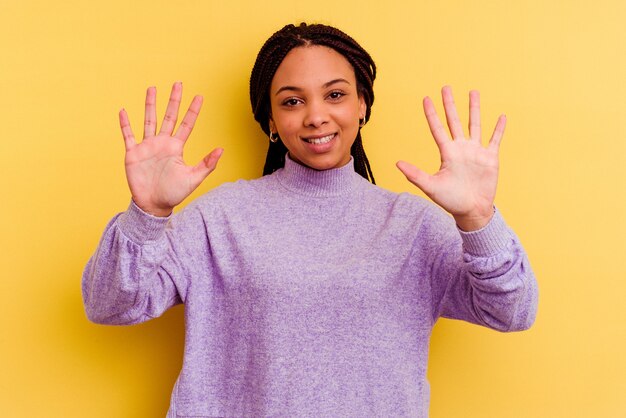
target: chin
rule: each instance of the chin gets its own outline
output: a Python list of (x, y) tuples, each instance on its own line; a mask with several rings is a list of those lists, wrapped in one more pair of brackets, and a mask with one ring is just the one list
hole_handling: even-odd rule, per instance
[(341, 167), (348, 163), (350, 159), (324, 158), (311, 158), (313, 159), (308, 159), (302, 163), (310, 168), (320, 171), (328, 170)]

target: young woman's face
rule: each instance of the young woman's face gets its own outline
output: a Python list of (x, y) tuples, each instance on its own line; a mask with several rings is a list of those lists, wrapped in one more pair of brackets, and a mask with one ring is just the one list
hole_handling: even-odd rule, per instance
[(270, 96), (272, 115), (270, 122), (270, 130), (274, 133), (278, 132), (292, 159), (317, 170), (323, 170), (340, 167), (348, 163), (350, 159), (350, 149), (358, 133), (359, 121), (366, 114), (366, 105), (363, 99), (358, 93), (354, 69), (344, 57), (333, 49), (323, 46), (296, 47), (288, 53), (276, 71), (270, 87)]

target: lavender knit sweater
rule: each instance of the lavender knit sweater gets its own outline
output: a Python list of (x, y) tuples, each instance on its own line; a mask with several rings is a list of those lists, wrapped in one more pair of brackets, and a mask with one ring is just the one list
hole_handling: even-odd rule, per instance
[(497, 211), (489, 224), (479, 231), (465, 234), (456, 228), (453, 219), (429, 202), (409, 194), (396, 194), (372, 185), (354, 172), (352, 163), (336, 170), (314, 171), (287, 159), (285, 168), (260, 179), (226, 184), (218, 187), (170, 218), (156, 218), (144, 213), (133, 204), (109, 223), (97, 250), (85, 269), (82, 288), (87, 315), (93, 321), (106, 324), (133, 324), (157, 317), (174, 304), (185, 303), (186, 337), (183, 367), (173, 390), (168, 417), (428, 417), (429, 393), (426, 371), (431, 330), (438, 317), (458, 318), (502, 331), (527, 329), (535, 319), (538, 289), (524, 251)]

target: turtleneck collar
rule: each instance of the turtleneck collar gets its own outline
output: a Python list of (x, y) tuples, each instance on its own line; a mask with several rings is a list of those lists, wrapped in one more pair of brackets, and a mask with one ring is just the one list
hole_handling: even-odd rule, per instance
[(316, 170), (303, 165), (292, 160), (287, 153), (285, 160), (285, 164), (284, 168), (276, 172), (279, 182), (286, 188), (297, 193), (315, 197), (336, 196), (346, 194), (353, 190), (362, 179), (360, 175), (354, 171), (354, 162), (352, 156), (348, 163), (342, 167), (325, 170)]

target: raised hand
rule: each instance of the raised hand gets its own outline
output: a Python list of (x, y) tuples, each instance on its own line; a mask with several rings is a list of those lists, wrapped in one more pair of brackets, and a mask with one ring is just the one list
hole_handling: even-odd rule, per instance
[(465, 231), (477, 230), (486, 225), (493, 215), (493, 207), (497, 186), (499, 163), (499, 146), (503, 135), (506, 122), (505, 116), (501, 115), (496, 124), (495, 129), (487, 147), (483, 147), (481, 142), (480, 104), (479, 92), (470, 91), (469, 138), (465, 136), (458, 116), (450, 86), (442, 88), (442, 95), (450, 137), (438, 117), (431, 99), (427, 96), (423, 102), (424, 110), (430, 130), (440, 151), (441, 163), (439, 171), (432, 176), (405, 161), (398, 161), (397, 166), (411, 183), (418, 187), (435, 202), (454, 217), (458, 226)]
[(159, 133), (156, 133), (156, 87), (148, 88), (146, 96), (143, 140), (137, 144), (130, 126), (128, 115), (124, 109), (120, 111), (119, 118), (126, 149), (125, 162), (126, 175), (133, 199), (136, 205), (146, 212), (156, 216), (167, 216), (172, 212), (173, 208), (190, 195), (215, 168), (223, 150), (217, 147), (194, 167), (188, 166), (183, 161), (183, 147), (193, 128), (202, 105), (202, 96), (194, 97), (178, 129), (173, 133), (177, 121), (179, 108), (182, 96), (182, 84), (178, 82), (173, 85), (169, 101)]

